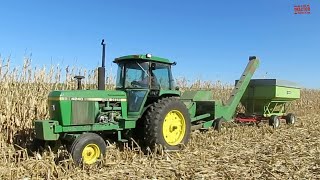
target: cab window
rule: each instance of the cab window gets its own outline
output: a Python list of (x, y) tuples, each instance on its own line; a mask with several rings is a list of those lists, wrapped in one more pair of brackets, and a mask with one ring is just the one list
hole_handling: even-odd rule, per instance
[(151, 88), (155, 89), (159, 88), (164, 89), (171, 89), (171, 80), (170, 65), (164, 64), (152, 63), (151, 67), (152, 69), (153, 82), (151, 84)]
[(131, 63), (127, 63), (126, 65), (125, 72), (126, 70), (125, 77), (125, 88), (147, 88), (149, 83), (149, 70), (148, 63), (146, 62), (135, 62)]

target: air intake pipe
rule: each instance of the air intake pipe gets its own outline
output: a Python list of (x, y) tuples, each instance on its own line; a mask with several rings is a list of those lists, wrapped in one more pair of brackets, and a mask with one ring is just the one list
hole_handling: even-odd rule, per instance
[(105, 46), (106, 44), (104, 42), (104, 38), (101, 43), (102, 47), (102, 66), (100, 67), (98, 67), (98, 90), (105, 90)]

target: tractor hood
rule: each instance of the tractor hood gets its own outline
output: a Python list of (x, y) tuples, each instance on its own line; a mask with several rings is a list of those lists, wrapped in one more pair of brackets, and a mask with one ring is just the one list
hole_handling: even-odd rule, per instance
[(124, 91), (106, 90), (108, 91), (102, 90), (69, 90), (67, 91), (53, 91), (49, 94), (48, 101), (50, 117), (51, 121), (52, 120), (58, 121), (58, 124), (63, 126), (76, 125), (93, 124), (96, 118), (99, 113), (99, 102), (119, 102), (125, 106), (126, 102), (126, 94)]
[(81, 101), (125, 101), (126, 99), (126, 94), (124, 91), (106, 90), (108, 91), (94, 90), (67, 90), (63, 91), (52, 91), (49, 95), (49, 100), (56, 101), (62, 100)]

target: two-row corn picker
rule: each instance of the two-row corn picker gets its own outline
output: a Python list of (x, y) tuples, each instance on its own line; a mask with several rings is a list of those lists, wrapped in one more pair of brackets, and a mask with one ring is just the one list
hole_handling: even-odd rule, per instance
[[(288, 102), (300, 97), (300, 89), (295, 86), (288, 86), (276, 80), (250, 80), (259, 64), (259, 60), (253, 56), (249, 58), (249, 62), (240, 78), (237, 82), (228, 101), (224, 102), (214, 99), (211, 91), (200, 90), (196, 91), (186, 91), (182, 93), (174, 85), (171, 69), (176, 63), (164, 58), (157, 57), (150, 54), (142, 55), (132, 55), (120, 57), (113, 60), (118, 66), (116, 85), (115, 90), (105, 90), (105, 44), (102, 40), (102, 66), (98, 68), (98, 90), (81, 90), (81, 76), (74, 77), (78, 80), (78, 90), (52, 91), (48, 97), (50, 120), (35, 120), (35, 140), (50, 143), (58, 141), (67, 146), (75, 162), (89, 164), (95, 163), (98, 159), (106, 153), (106, 143), (105, 139), (109, 136), (115, 135), (118, 141), (125, 142), (136, 133), (140, 134), (139, 139), (148, 147), (152, 148), (159, 144), (166, 150), (178, 150), (189, 142), (191, 130), (196, 129), (207, 129), (212, 127), (219, 131), (222, 123), (232, 121), (244, 123), (249, 122), (258, 122), (268, 119), (271, 126), (278, 127), (281, 119), (286, 119), (288, 124), (295, 123), (295, 117), (292, 113), (286, 114)], [(237, 114), (236, 110), (240, 102), (245, 108), (245, 113)]]

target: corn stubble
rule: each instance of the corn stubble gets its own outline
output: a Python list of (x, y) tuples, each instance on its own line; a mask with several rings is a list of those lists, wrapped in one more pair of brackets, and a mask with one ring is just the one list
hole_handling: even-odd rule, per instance
[[(318, 113), (320, 109), (320, 90), (303, 89), (301, 99), (292, 103), (291, 111), (297, 114), (299, 118), (295, 126), (287, 126), (283, 125), (280, 129), (274, 130), (267, 125), (258, 126), (239, 126), (235, 124), (228, 124), (224, 130), (220, 133), (210, 130), (204, 132), (196, 131), (192, 133), (190, 142), (186, 148), (180, 152), (166, 153), (167, 152), (157, 153), (149, 151), (147, 155), (142, 153), (134, 141), (125, 145), (120, 149), (116, 144), (109, 144), (107, 153), (103, 160), (92, 166), (76, 167), (67, 153), (62, 150), (54, 154), (49, 150), (42, 154), (30, 155), (24, 145), (30, 140), (32, 132), (32, 121), (36, 119), (43, 119), (48, 118), (47, 103), (47, 96), (50, 91), (56, 89), (75, 89), (76, 84), (72, 77), (79, 74), (85, 75), (84, 89), (96, 88), (96, 71), (90, 71), (73, 67), (62, 68), (58, 66), (44, 67), (32, 67), (29, 59), (26, 58), (23, 67), (10, 67), (10, 60), (0, 60), (0, 179), (132, 179), (276, 179), (315, 179), (320, 178), (320, 129)], [(182, 90), (199, 89), (211, 90), (216, 99), (226, 100), (231, 92), (231, 86), (218, 82), (213, 82), (198, 80), (194, 82), (189, 82), (184, 78), (177, 78), (176, 83)], [(113, 88), (113, 78), (110, 73), (107, 84), (108, 89)]]

